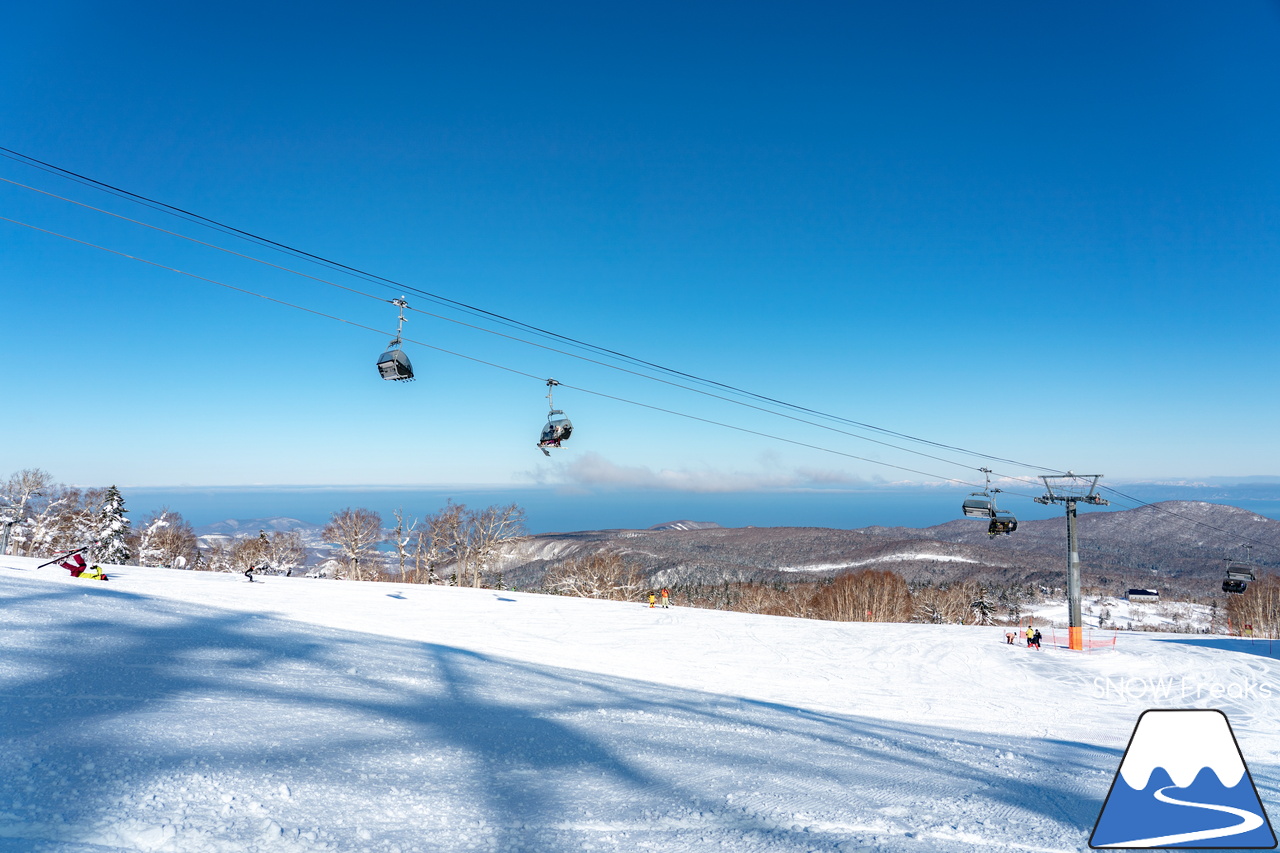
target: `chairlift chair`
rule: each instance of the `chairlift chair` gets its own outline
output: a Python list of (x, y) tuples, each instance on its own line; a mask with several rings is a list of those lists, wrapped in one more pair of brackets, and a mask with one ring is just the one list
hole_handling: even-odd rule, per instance
[(986, 478), (986, 485), (982, 490), (971, 493), (969, 497), (962, 502), (962, 511), (965, 517), (974, 518), (984, 518), (989, 520), (987, 533), (992, 537), (1011, 534), (1017, 529), (1017, 521), (1011, 512), (998, 509), (995, 497), (1001, 490), (991, 488), (990, 481), (991, 469), (979, 468)]
[(1226, 559), (1225, 577), (1222, 584), (1222, 591), (1233, 594), (1241, 594), (1246, 591), (1248, 583), (1256, 579), (1252, 564)]
[(1233, 563), (1228, 565), (1226, 572), (1226, 578), (1229, 580), (1235, 580), (1247, 582), (1253, 582), (1256, 578), (1251, 566)]
[[(962, 508), (964, 516), (972, 518), (994, 518), (994, 514), (993, 501), (985, 498), (974, 498), (972, 497), (963, 501)], [(984, 493), (972, 493), (976, 495), (986, 494)]]
[(382, 379), (394, 381), (412, 380), (414, 375), (410, 360), (401, 348), (402, 344), (401, 330), (405, 319), (403, 312), (408, 303), (402, 298), (390, 301), (400, 308), (396, 337), (389, 343), (386, 351), (378, 357), (377, 366)]
[(414, 376), (412, 367), (409, 358), (399, 347), (400, 341), (392, 341), (391, 348), (378, 357), (377, 366), (381, 376), (385, 380), (412, 380)]
[(993, 510), (988, 529), (989, 536), (994, 537), (998, 535), (1005, 535), (1012, 534), (1017, 528), (1017, 521), (1011, 512), (1000, 510)]
[(569, 439), (573, 430), (573, 424), (563, 411), (554, 408), (553, 397), (553, 388), (560, 383), (553, 379), (547, 379), (548, 391), (547, 397), (550, 409), (547, 419), (547, 423), (543, 426), (537, 446), (546, 456), (550, 457), (549, 448), (560, 448), (563, 442)]

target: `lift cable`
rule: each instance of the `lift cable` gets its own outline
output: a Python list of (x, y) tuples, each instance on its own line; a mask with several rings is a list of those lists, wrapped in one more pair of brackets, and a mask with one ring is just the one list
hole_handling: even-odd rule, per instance
[[(782, 412), (603, 361), (442, 315), (409, 306), (403, 306), (417, 313), (474, 330), (521, 343), (645, 379), (700, 394), (729, 403), (922, 457), (964, 468), (972, 467), (965, 463), (851, 432)], [(0, 181), (145, 228), (262, 265), (381, 302), (389, 301), (371, 293), (297, 270), (129, 217), (0, 176)], [(1031, 480), (1000, 474), (1006, 479), (1033, 484)]]
[[(827, 453), (970, 487), (978, 487), (974, 483), (930, 472), (898, 465), (784, 437), (637, 401), (566, 383), (560, 382), (561, 387), (655, 411)], [(163, 264), (6, 217), (0, 215), (0, 221), (4, 221), (171, 272), (335, 321), (386, 336), (388, 332), (341, 317)], [(544, 377), (409, 338), (402, 338), (406, 342), (543, 382)]]
[(1150, 509), (1191, 524), (1213, 530), (1224, 535), (1236, 538), (1240, 541), (1258, 545), (1275, 551), (1280, 552), (1280, 546), (1236, 533), (1206, 522), (1191, 518), (1155, 504), (1139, 499), (1110, 486), (1103, 485), (1098, 488), (1106, 491), (1138, 504), (1134, 509)]
[[(617, 351), (591, 344), (464, 303), (352, 267), (234, 227), (190, 211), (152, 199), (40, 160), (0, 145), (0, 156), (91, 187), (148, 207), (246, 240), (350, 274), (386, 287), (410, 291), (446, 305), (497, 321), (504, 325), (518, 328), (579, 347), (615, 357), (669, 374), (679, 376), (706, 385), (716, 386), (731, 392), (806, 413), (811, 415), (911, 441), (982, 458), (1045, 471), (1056, 471), (1061, 469), (1013, 460), (938, 442), (789, 403), (681, 371), (655, 364)], [(110, 212), (42, 190), (27, 186), (5, 178), (0, 179), (8, 183), (84, 207), (234, 255), (372, 298), (379, 298), (365, 292), (281, 266), (228, 249)], [(706, 393), (693, 388), (664, 380), (557, 349), (418, 309), (410, 309), (430, 316), (527, 344), (649, 379), (700, 393)], [(1238, 535), (1207, 523), (1186, 517), (1125, 494), (1111, 486), (1102, 486), (1103, 489), (1135, 503), (1135, 508), (1149, 508), (1186, 522), (1272, 549), (1279, 550), (1274, 545)], [(839, 433), (950, 464), (967, 467), (961, 463), (840, 430), (833, 430)], [(261, 296), (266, 299), (363, 328), (369, 327), (269, 297)], [(211, 280), (99, 246), (93, 246), (107, 251), (207, 281)], [(748, 407), (822, 428), (830, 428), (768, 409), (748, 405)], [(420, 345), (507, 370), (512, 369), (415, 341)], [(1029, 479), (1000, 474), (1004, 479), (1033, 484)], [(917, 473), (925, 473), (868, 459), (866, 461)], [(8, 221), (41, 231), (45, 230), (10, 219), (4, 218)], [(44, 231), (50, 234), (78, 242), (83, 242), (51, 231)], [(708, 394), (713, 397), (730, 402), (739, 402), (714, 394)], [(649, 408), (684, 416), (680, 413), (654, 407)], [(1012, 495), (1031, 497), (1017, 492), (1006, 492)], [(941, 479), (953, 482), (963, 482), (945, 477)], [(729, 425), (719, 424), (734, 429), (743, 429)], [(223, 285), (232, 289), (241, 290), (230, 285)], [(926, 476), (937, 477), (938, 475), (926, 473)], [(777, 438), (766, 433), (757, 434)], [(578, 388), (586, 393), (597, 393)], [(513, 371), (522, 375), (530, 375), (517, 371)], [(850, 455), (854, 459), (864, 458)], [(633, 403), (642, 406), (646, 404)], [(95, 244), (83, 243), (91, 246)]]
[(562, 342), (705, 385), (714, 386), (731, 393), (867, 430), (942, 449), (1026, 468), (1053, 471), (1061, 469), (1023, 462), (935, 441), (794, 404), (644, 360), (621, 352), (589, 343), (383, 277), (234, 227), (190, 211), (149, 198), (0, 146), (0, 156), (16, 161), (175, 216), (350, 274), (395, 290), (413, 292), (444, 305)]
[[(980, 488), (980, 484), (972, 483), (960, 479), (873, 459), (817, 445), (783, 437), (770, 433), (750, 429), (666, 408), (644, 403), (578, 386), (560, 383), (563, 387), (583, 393), (679, 417), (748, 434), (836, 455), (902, 471), (918, 474), (949, 482), (974, 488)], [(92, 248), (152, 266), (161, 269), (248, 295), (263, 299), (267, 301), (346, 324), (358, 328), (385, 336), (387, 332), (361, 323), (284, 300), (193, 273), (143, 258), (66, 235), (36, 226), (7, 217), (0, 216), (0, 221), (4, 221), (52, 236), (61, 238), (77, 244)], [(1163, 513), (1187, 523), (1213, 530), (1224, 535), (1234, 537), (1240, 540), (1275, 550), (1280, 550), (1277, 546), (1267, 542), (1246, 537), (1210, 524), (1184, 516), (1127, 494), (1111, 486), (1102, 486), (1101, 488), (1137, 505), (1134, 509), (1147, 508)], [(545, 381), (543, 377), (507, 366), (468, 355), (405, 337), (406, 342), (413, 343), (432, 350), (498, 369), (540, 382)], [(1029, 498), (1035, 496), (1018, 492), (1003, 490), (1007, 494)], [(369, 294), (340, 285), (333, 285), (363, 295), (378, 299)], [(939, 457), (928, 457), (937, 460), (964, 467), (959, 463)], [(1030, 483), (1028, 480), (1001, 475), (1004, 479)], [(775, 412), (770, 413), (796, 420), (801, 420), (784, 414)], [(920, 455), (929, 456), (912, 450), (901, 448), (895, 448)], [(875, 441), (862, 436), (852, 435), (852, 437)], [(270, 266), (277, 266), (268, 262), (259, 261)], [(252, 260), (260, 260), (245, 256)], [(302, 272), (298, 275), (307, 275)], [(761, 411), (770, 412), (761, 408)], [(532, 344), (536, 346), (543, 346), (538, 344)], [(666, 380), (655, 380), (663, 382)], [(876, 443), (885, 444), (877, 441)], [(197, 240), (193, 242), (202, 242)]]

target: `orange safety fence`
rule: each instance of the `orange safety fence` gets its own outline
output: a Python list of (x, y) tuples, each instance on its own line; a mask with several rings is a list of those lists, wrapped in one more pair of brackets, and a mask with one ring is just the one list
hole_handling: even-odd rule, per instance
[[(1081, 633), (1079, 650), (1089, 652), (1098, 649), (1106, 649), (1113, 648), (1116, 644), (1118, 631), (1084, 628)], [(1056, 628), (1051, 627), (1049, 643), (1051, 646), (1065, 649), (1073, 648), (1070, 639), (1070, 629), (1064, 629), (1064, 633), (1060, 639)]]

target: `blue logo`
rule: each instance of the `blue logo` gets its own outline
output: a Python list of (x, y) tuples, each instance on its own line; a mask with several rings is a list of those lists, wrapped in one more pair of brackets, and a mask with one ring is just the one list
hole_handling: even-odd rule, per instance
[(1277, 841), (1226, 715), (1217, 710), (1149, 710), (1141, 714), (1088, 844), (1092, 848), (1152, 849), (1156, 848), (1273, 849)]

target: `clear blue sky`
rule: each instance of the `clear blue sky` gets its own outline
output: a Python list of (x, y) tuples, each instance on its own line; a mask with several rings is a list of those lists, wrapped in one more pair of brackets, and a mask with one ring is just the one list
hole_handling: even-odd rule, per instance
[[(1213, 4), (1165, 1), (1122, 3), (540, 4), (44, 3), (9, 8), (0, 40), (0, 145), (329, 258), (585, 341), (825, 412), (1037, 465), (1105, 473), (1112, 481), (1278, 475), (1276, 367), (1280, 360), (1280, 5), (1259, 0)], [(36, 466), (77, 484), (492, 484), (744, 491), (932, 478), (689, 420), (568, 389), (556, 395), (579, 431), (550, 461), (533, 447), (547, 408), (539, 381), (408, 344), (419, 381), (383, 383), (372, 365), (387, 338), (0, 221), (4, 375), (0, 473)], [(413, 313), (405, 335), (532, 375), (938, 475), (971, 480), (981, 460), (935, 449), (939, 462), (736, 407)], [(2, 183), (1, 215), (375, 327), (394, 330), (392, 306), (202, 248)], [(5, 159), (0, 176), (302, 269), (297, 263)], [(388, 299), (395, 291), (305, 268)]]

